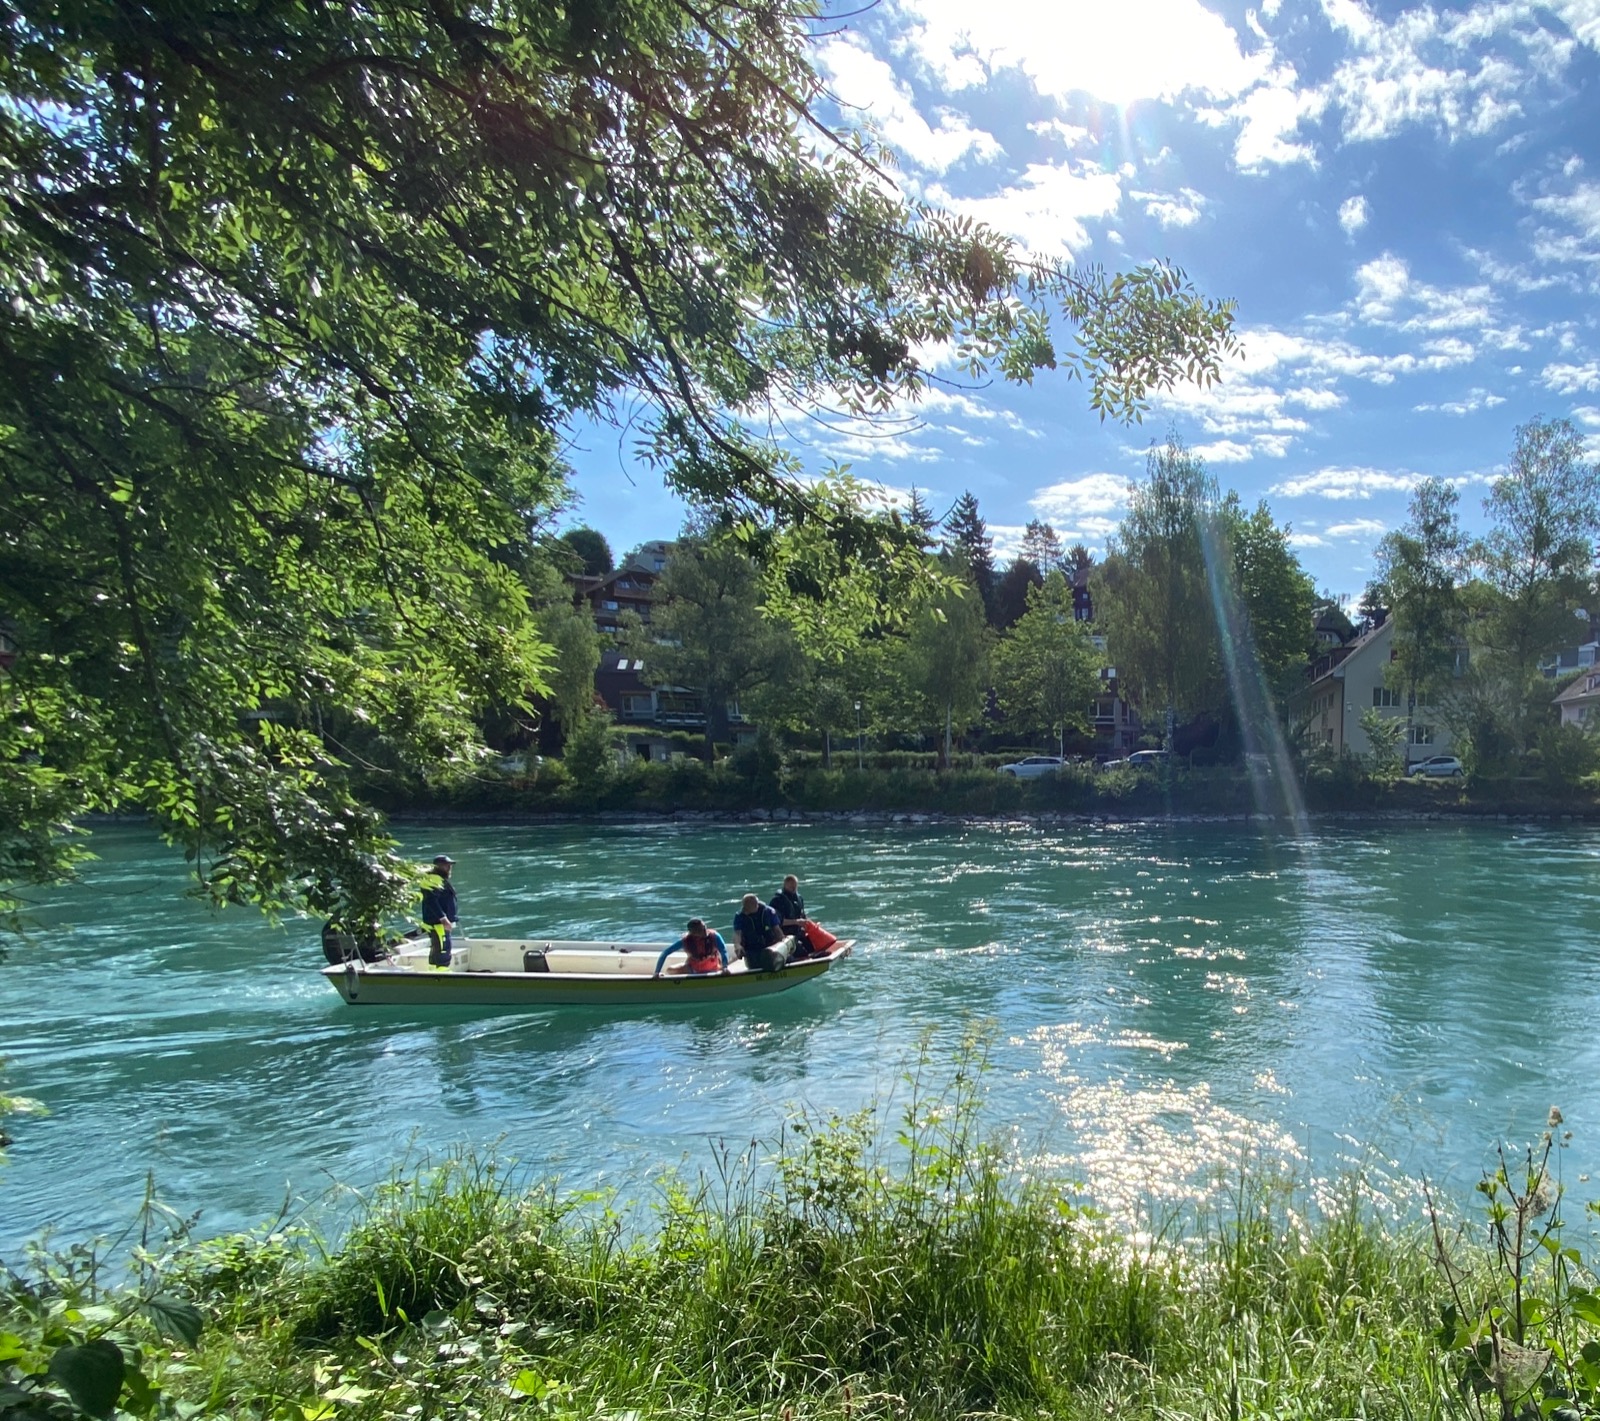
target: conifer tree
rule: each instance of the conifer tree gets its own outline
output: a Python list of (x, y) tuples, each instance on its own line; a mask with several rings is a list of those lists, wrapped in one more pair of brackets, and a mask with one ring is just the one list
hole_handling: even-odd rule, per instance
[(997, 578), (993, 552), (993, 543), (975, 497), (970, 491), (964, 491), (945, 520), (944, 527), (946, 535), (944, 545), (947, 553), (961, 560), (978, 592), (987, 615), (992, 616)]

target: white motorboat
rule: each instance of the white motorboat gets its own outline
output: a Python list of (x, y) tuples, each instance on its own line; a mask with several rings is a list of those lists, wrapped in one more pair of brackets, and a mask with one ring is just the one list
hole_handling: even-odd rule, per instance
[(368, 962), (355, 954), (320, 970), (349, 1005), (542, 1008), (549, 1006), (687, 1006), (750, 998), (788, 990), (819, 977), (850, 952), (853, 941), (840, 939), (824, 953), (796, 958), (788, 955), (794, 940), (786, 939), (775, 951), (787, 958), (783, 966), (769, 971), (751, 970), (741, 958), (733, 961), (725, 973), (689, 974), (681, 950), (670, 957), (661, 977), (653, 974), (661, 943), (499, 938), (457, 940), (449, 967), (430, 966), (426, 938), (407, 938)]

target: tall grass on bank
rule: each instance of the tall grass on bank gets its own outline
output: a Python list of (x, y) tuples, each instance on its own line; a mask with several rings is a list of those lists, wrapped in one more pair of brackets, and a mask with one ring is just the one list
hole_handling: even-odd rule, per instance
[[(1226, 1205), (1129, 1241), (1059, 1181), (1022, 1178), (976, 1129), (982, 1055), (966, 1051), (947, 1076), (915, 1071), (901, 1116), (796, 1121), (771, 1158), (730, 1153), (699, 1179), (671, 1179), (638, 1211), (609, 1198), (521, 1188), (514, 1173), (468, 1155), (378, 1191), (339, 1247), (280, 1233), (138, 1249), (131, 1286), (107, 1293), (82, 1254), (40, 1258), (0, 1299), (0, 1409), (8, 1421), (109, 1414), (104, 1383), (112, 1351), (125, 1363), (115, 1404), (137, 1417), (251, 1417), (271, 1421), (532, 1417), (841, 1418), (1063, 1417), (1209, 1418), (1534, 1416), (1593, 1417), (1588, 1395), (1477, 1386), (1462, 1333), (1507, 1304), (1494, 1279), (1495, 1249), (1456, 1244), (1441, 1271), (1428, 1230), (1391, 1229), (1365, 1207), (1355, 1180), (1334, 1207), (1310, 1213), (1301, 1192), (1266, 1176), (1242, 1172)], [(1564, 1308), (1562, 1345), (1577, 1355), (1594, 1339), (1582, 1316), (1594, 1280), (1567, 1256), (1562, 1277), (1583, 1306)], [(1524, 1346), (1534, 1347), (1547, 1289), (1529, 1274), (1517, 1283)]]

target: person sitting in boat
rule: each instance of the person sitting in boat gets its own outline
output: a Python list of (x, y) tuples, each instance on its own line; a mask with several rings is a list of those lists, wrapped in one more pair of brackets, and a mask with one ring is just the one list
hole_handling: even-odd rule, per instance
[(754, 893), (747, 893), (742, 900), (740, 913), (735, 916), (733, 924), (734, 936), (740, 952), (751, 970), (773, 970), (783, 965), (784, 956), (773, 949), (783, 941), (784, 934), (778, 915), (770, 906), (764, 905)]
[(691, 975), (728, 971), (728, 955), (725, 942), (719, 933), (709, 930), (703, 920), (695, 917), (688, 922), (685, 936), (667, 947), (657, 960), (653, 975), (660, 977), (667, 959), (681, 949), (687, 956), (685, 971)]
[(435, 855), (431, 874), (423, 879), (422, 914), (424, 928), (430, 940), (429, 961), (432, 966), (450, 966), (452, 950), (452, 933), (458, 918), (458, 902), (451, 876), (454, 861), (446, 854)]
[(776, 913), (782, 932), (795, 938), (795, 956), (807, 955), (810, 946), (806, 934), (807, 920), (804, 901), (800, 894), (797, 876), (790, 874), (783, 879), (781, 889), (770, 901), (770, 907)]
[(807, 920), (804, 901), (799, 892), (798, 878), (791, 874), (783, 878), (781, 890), (770, 900), (770, 906), (778, 916), (780, 925), (786, 934), (800, 935)]

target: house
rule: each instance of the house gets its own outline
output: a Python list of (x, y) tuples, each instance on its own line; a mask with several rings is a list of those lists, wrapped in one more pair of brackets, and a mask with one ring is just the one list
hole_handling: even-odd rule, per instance
[(1591, 662), (1590, 669), (1579, 676), (1564, 690), (1554, 698), (1553, 704), (1559, 708), (1560, 724), (1586, 726), (1600, 724), (1600, 669)]
[[(1293, 699), (1292, 711), (1307, 722), (1310, 740), (1338, 754), (1366, 755), (1372, 748), (1359, 722), (1363, 712), (1374, 708), (1387, 718), (1407, 719), (1406, 692), (1390, 688), (1385, 675), (1394, 657), (1394, 620), (1386, 618), (1378, 625), (1366, 629), (1350, 644), (1331, 648), (1313, 662), (1308, 671), (1308, 684)], [(1404, 751), (1406, 764), (1451, 750), (1452, 738), (1433, 707), (1418, 705), (1411, 711), (1412, 723)]]
[(623, 614), (633, 612), (644, 623), (649, 623), (654, 587), (660, 575), (654, 571), (626, 564), (602, 578), (581, 577), (574, 580), (577, 598), (589, 606), (597, 632), (614, 638), (621, 634)]

